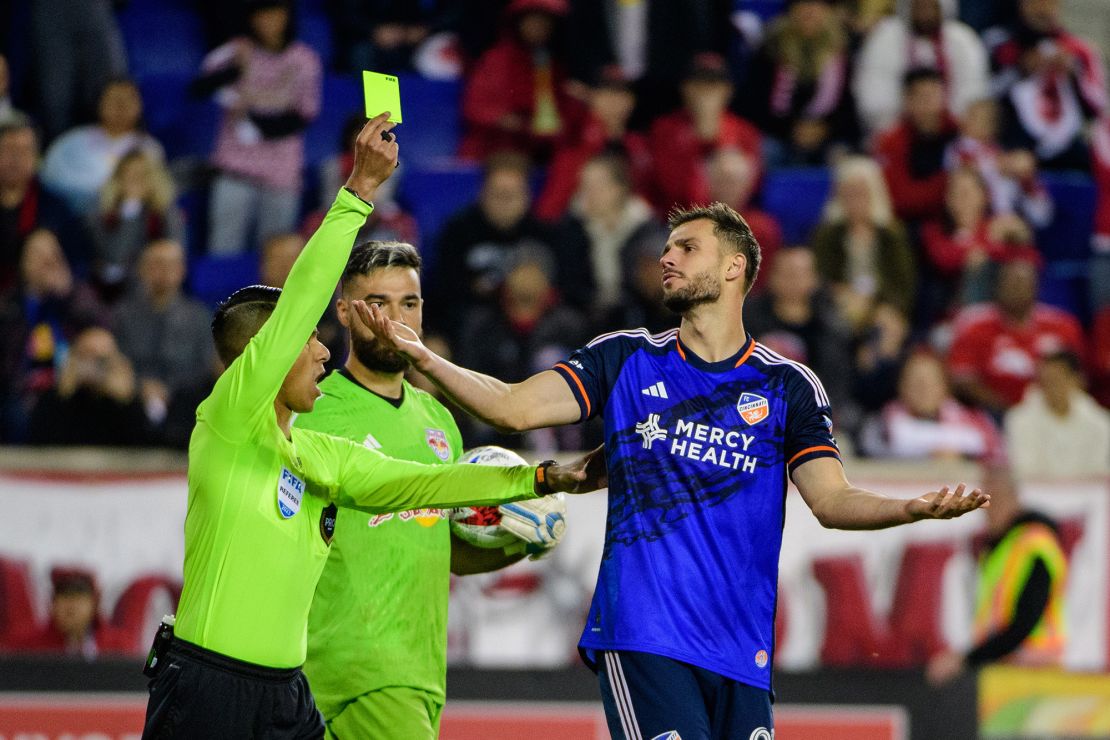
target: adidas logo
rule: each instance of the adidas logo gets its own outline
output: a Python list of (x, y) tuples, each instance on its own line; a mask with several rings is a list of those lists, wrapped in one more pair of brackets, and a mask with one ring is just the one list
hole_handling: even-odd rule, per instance
[(363, 446), (370, 449), (381, 449), (382, 445), (372, 435), (368, 433), (363, 443)]
[(642, 389), (642, 394), (653, 397), (667, 399), (668, 395), (664, 385), (663, 381), (660, 381), (646, 388)]

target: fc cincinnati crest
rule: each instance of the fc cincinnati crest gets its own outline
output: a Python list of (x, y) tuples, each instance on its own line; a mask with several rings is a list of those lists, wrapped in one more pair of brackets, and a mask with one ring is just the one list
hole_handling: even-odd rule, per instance
[(426, 442), (438, 458), (446, 462), (450, 460), (451, 456), (451, 452), (449, 443), (443, 430), (438, 429), (426, 428)]
[(741, 394), (737, 403), (736, 407), (742, 419), (749, 425), (754, 425), (766, 419), (769, 413), (769, 405), (767, 399), (761, 396), (746, 392)]

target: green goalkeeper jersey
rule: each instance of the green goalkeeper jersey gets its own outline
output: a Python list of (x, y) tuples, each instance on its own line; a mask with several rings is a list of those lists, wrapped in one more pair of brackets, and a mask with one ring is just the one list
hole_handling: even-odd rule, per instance
[(295, 264), (271, 317), (218, 379), (211, 394), (200, 404), (189, 447), (188, 502), (185, 529), (184, 583), (174, 632), (182, 639), (230, 657), (268, 667), (291, 668), (305, 662), (308, 613), (315, 587), (327, 557), (330, 526), (324, 511), (329, 501), (378, 513), (409, 510), (421, 506), (454, 506), (466, 503), (498, 504), (508, 500), (533, 497), (533, 469), (458, 465), (448, 469), (393, 459), (348, 440), (294, 427), (288, 440), (277, 423), (274, 402), (286, 375), (307, 342), (331, 297), (370, 206), (343, 190)]
[[(448, 523), (440, 510), (426, 508), (394, 514), (368, 515), (357, 510), (339, 508), (334, 541), (309, 613), (308, 654), (305, 669), (318, 705), (327, 720), (338, 714), (349, 701), (367, 692), (388, 686), (416, 688), (445, 701), (446, 639), (451, 547)], [(343, 436), (396, 458), (434, 464), (452, 463), (461, 453), (461, 435), (448, 410), (431, 396), (405, 383), (399, 404), (364, 388), (343, 370), (327, 377), (320, 386), (324, 393), (311, 414), (297, 416), (296, 426)]]

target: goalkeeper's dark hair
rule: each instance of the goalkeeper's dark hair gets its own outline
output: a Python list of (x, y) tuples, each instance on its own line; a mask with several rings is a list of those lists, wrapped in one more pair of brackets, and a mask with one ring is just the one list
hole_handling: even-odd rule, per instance
[(736, 210), (721, 202), (715, 202), (707, 206), (700, 206), (687, 209), (675, 208), (668, 213), (668, 225), (672, 231), (685, 223), (703, 219), (711, 221), (714, 225), (714, 234), (718, 239), (723, 252), (742, 253), (746, 259), (745, 279), (746, 279), (745, 293), (749, 292), (754, 284), (761, 262), (761, 249), (748, 223)]
[(417, 250), (411, 245), (403, 242), (371, 240), (354, 246), (341, 279), (341, 288), (345, 290), (350, 280), (359, 276), (366, 276), (379, 269), (392, 267), (411, 268), (419, 275), (422, 269), (422, 260)]
[(229, 366), (244, 350), (251, 339), (270, 317), (281, 294), (281, 289), (263, 285), (252, 285), (237, 290), (217, 306), (211, 325), (213, 337), (218, 355), (225, 366)]

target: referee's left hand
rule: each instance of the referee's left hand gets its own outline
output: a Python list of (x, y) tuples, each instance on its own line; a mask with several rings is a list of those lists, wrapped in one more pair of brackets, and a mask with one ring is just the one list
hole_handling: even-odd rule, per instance
[(947, 486), (918, 498), (906, 502), (906, 510), (913, 520), (930, 519), (948, 519), (955, 518), (979, 508), (989, 506), (990, 496), (977, 488), (966, 493), (966, 484), (960, 483), (953, 491)]

